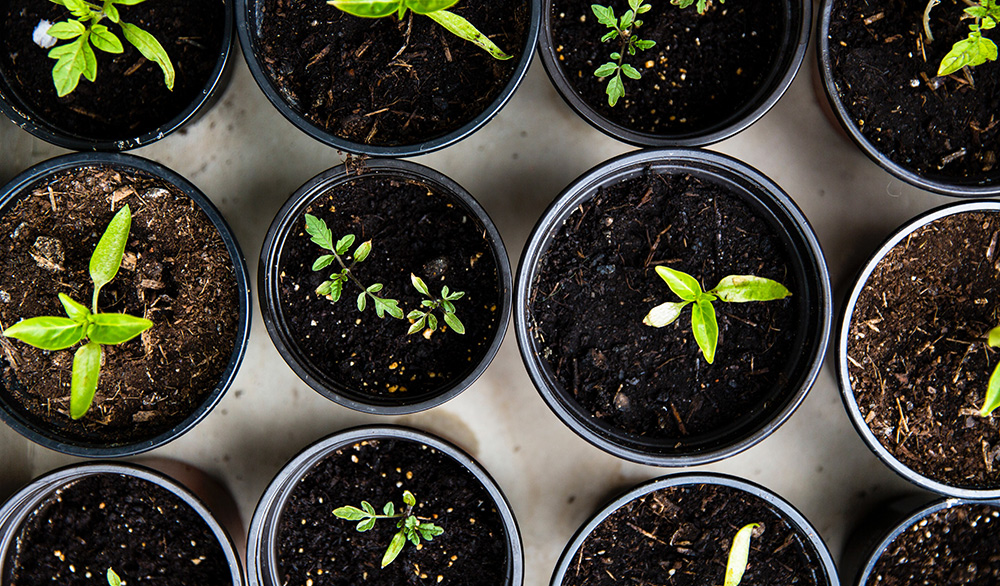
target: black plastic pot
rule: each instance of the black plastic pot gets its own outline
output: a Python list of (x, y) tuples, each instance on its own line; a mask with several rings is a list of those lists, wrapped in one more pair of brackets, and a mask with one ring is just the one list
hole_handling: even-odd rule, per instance
[(80, 133), (77, 129), (59, 126), (38, 113), (34, 105), (24, 99), (15, 92), (4, 71), (0, 70), (0, 109), (13, 123), (46, 142), (68, 149), (82, 151), (125, 151), (145, 146), (159, 140), (190, 122), (194, 122), (212, 107), (227, 87), (232, 74), (232, 57), (234, 12), (233, 0), (214, 0), (223, 2), (225, 7), (225, 19), (222, 45), (216, 57), (216, 62), (210, 77), (197, 96), (183, 111), (169, 119), (163, 121), (155, 128), (138, 135), (126, 134), (112, 138), (98, 138)]
[[(707, 463), (733, 455), (759, 442), (780, 426), (794, 411), (804, 398), (820, 370), (831, 330), (832, 310), (829, 274), (819, 243), (803, 214), (781, 188), (758, 171), (730, 157), (707, 151), (681, 149), (634, 152), (612, 159), (586, 172), (567, 187), (546, 210), (534, 228), (521, 257), (516, 286), (515, 330), (522, 358), (532, 381), (547, 404), (564, 423), (590, 443), (616, 456), (639, 463), (660, 466), (689, 466)], [(579, 404), (571, 392), (559, 383), (547, 361), (541, 358), (541, 346), (532, 333), (532, 317), (529, 313), (533, 284), (539, 271), (539, 260), (548, 249), (559, 229), (581, 203), (590, 200), (599, 189), (639, 176), (650, 171), (662, 174), (689, 174), (722, 185), (742, 199), (772, 226), (785, 246), (802, 291), (793, 293), (802, 304), (798, 319), (797, 346), (802, 350), (786, 368), (786, 384), (773, 390), (772, 394), (747, 417), (711, 434), (657, 440), (625, 433), (596, 418)]]
[(132, 443), (106, 445), (69, 437), (60, 430), (50, 428), (29, 416), (8, 398), (6, 390), (0, 386), (0, 419), (16, 431), (32, 441), (47, 448), (75, 456), (101, 458), (125, 457), (141, 453), (163, 445), (185, 433), (208, 415), (232, 383), (245, 352), (250, 330), (250, 284), (243, 254), (231, 230), (220, 212), (200, 190), (179, 174), (153, 161), (130, 155), (114, 153), (77, 153), (54, 158), (38, 164), (17, 176), (0, 190), (0, 214), (10, 210), (22, 195), (47, 176), (81, 166), (106, 165), (123, 168), (158, 177), (172, 184), (191, 198), (206, 215), (217, 230), (228, 251), (236, 282), (239, 311), (234, 349), (218, 383), (197, 408), (182, 421), (167, 431), (155, 436)]
[[(539, 37), (539, 53), (546, 72), (560, 95), (577, 114), (594, 127), (615, 139), (638, 146), (653, 147), (689, 147), (709, 145), (737, 134), (758, 120), (774, 106), (788, 88), (798, 71), (806, 53), (811, 29), (812, 2), (808, 0), (788, 0), (783, 14), (775, 16), (785, 21), (785, 33), (778, 58), (773, 65), (769, 76), (756, 93), (737, 112), (720, 114), (720, 119), (703, 128), (687, 132), (669, 133), (651, 133), (632, 129), (607, 119), (595, 109), (590, 100), (605, 101), (607, 97), (602, 94), (584, 98), (573, 88), (559, 64), (560, 56), (552, 37), (552, 0), (544, 2), (542, 28)], [(670, 110), (670, 105), (663, 104), (661, 110)], [(589, 12), (585, 17), (593, 18)]]
[[(579, 528), (564, 550), (552, 575), (550, 586), (562, 586), (564, 579), (568, 577), (580, 560), (578, 553), (592, 532), (619, 509), (631, 502), (659, 490), (667, 488), (703, 485), (713, 485), (735, 489), (765, 502), (801, 536), (802, 547), (810, 552), (815, 568), (815, 583), (819, 586), (839, 586), (840, 582), (836, 568), (829, 550), (816, 530), (802, 514), (784, 499), (763, 487), (745, 480), (730, 476), (712, 473), (693, 473), (665, 476), (642, 483), (619, 496), (603, 507)], [(704, 577), (704, 584), (712, 583), (709, 577)], [(655, 564), (658, 560), (650, 559), (649, 564)]]
[(302, 380), (319, 393), (342, 405), (358, 411), (386, 415), (406, 414), (428, 409), (448, 401), (470, 386), (485, 370), (497, 352), (505, 334), (511, 309), (511, 270), (505, 247), (498, 231), (486, 212), (474, 198), (458, 184), (442, 174), (416, 163), (387, 159), (364, 161), (364, 174), (398, 178), (420, 182), (453, 199), (453, 204), (468, 213), (481, 230), (493, 254), (497, 267), (499, 307), (497, 312), (498, 322), (487, 350), (480, 361), (472, 365), (464, 374), (444, 383), (438, 388), (412, 396), (377, 396), (349, 386), (330, 373), (324, 372), (305, 356), (290, 333), (279, 300), (279, 263), (288, 239), (299, 230), (305, 211), (314, 200), (336, 187), (357, 177), (343, 165), (328, 170), (311, 179), (293, 193), (278, 213), (268, 230), (261, 250), (258, 273), (258, 293), (261, 310), (268, 333), (283, 358)]
[[(144, 466), (115, 462), (78, 464), (61, 468), (37, 478), (12, 496), (0, 508), (0, 576), (6, 576), (5, 566), (12, 548), (25, 520), (35, 511), (51, 499), (56, 498), (63, 487), (85, 478), (97, 475), (122, 475), (148, 482), (168, 492), (191, 509), (202, 519), (218, 542), (228, 562), (231, 573), (231, 583), (235, 586), (242, 586), (244, 582), (240, 555), (230, 535), (206, 504), (187, 487), (171, 477)], [(95, 581), (104, 577), (96, 576)]]
[(509, 100), (525, 77), (533, 56), (541, 18), (541, 0), (529, 0), (531, 8), (531, 22), (525, 43), (513, 75), (499, 95), (477, 116), (457, 129), (440, 136), (433, 136), (414, 144), (404, 144), (393, 146), (371, 145), (348, 140), (314, 124), (292, 107), (288, 99), (274, 84), (261, 62), (261, 57), (258, 50), (262, 9), (260, 0), (236, 0), (236, 16), (237, 28), (245, 59), (255, 80), (268, 99), (281, 114), (303, 132), (323, 143), (345, 152), (376, 157), (407, 157), (426, 154), (443, 148), (462, 140), (487, 124)]
[[(507, 555), (505, 585), (520, 586), (524, 578), (523, 550), (517, 523), (510, 506), (500, 488), (485, 470), (470, 456), (456, 446), (428, 433), (397, 426), (364, 426), (341, 431), (309, 446), (291, 460), (274, 478), (259, 501), (250, 523), (247, 552), (247, 579), (250, 586), (281, 586), (284, 582), (280, 574), (277, 556), (277, 537), (282, 514), (292, 490), (314, 465), (341, 448), (355, 443), (378, 439), (408, 442), (428, 446), (443, 453), (474, 475), (492, 498), (495, 509), (502, 518), (505, 535), (496, 537), (505, 542)], [(475, 577), (468, 576), (467, 583), (475, 583)]]
[(858, 299), (868, 280), (879, 263), (892, 248), (909, 237), (913, 232), (934, 221), (953, 214), (976, 211), (1000, 211), (1000, 202), (990, 201), (977, 201), (952, 204), (940, 207), (918, 216), (897, 229), (872, 255), (858, 273), (843, 306), (836, 339), (836, 373), (843, 402), (853, 425), (870, 450), (884, 463), (900, 476), (920, 487), (947, 496), (968, 499), (1000, 499), (1000, 486), (990, 489), (975, 489), (952, 486), (918, 473), (907, 466), (880, 443), (861, 415), (856, 397), (849, 377), (847, 348), (851, 321)]
[(1000, 183), (984, 185), (958, 177), (951, 177), (943, 175), (920, 174), (891, 160), (874, 144), (865, 137), (849, 113), (838, 92), (838, 81), (834, 76), (832, 60), (830, 56), (831, 39), (830, 35), (831, 15), (836, 0), (823, 0), (820, 9), (817, 37), (818, 46), (817, 55), (822, 84), (834, 114), (843, 129), (853, 142), (875, 163), (894, 176), (918, 188), (949, 196), (962, 197), (986, 197), (1000, 194)]

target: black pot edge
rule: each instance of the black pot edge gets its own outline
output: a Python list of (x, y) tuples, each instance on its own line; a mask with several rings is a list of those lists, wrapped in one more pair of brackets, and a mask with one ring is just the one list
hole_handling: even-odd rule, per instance
[(835, 340), (835, 368), (839, 391), (846, 411), (855, 429), (868, 448), (886, 465), (901, 477), (922, 488), (944, 496), (971, 500), (1000, 499), (1000, 487), (993, 489), (968, 489), (953, 487), (919, 474), (907, 467), (890, 453), (878, 440), (871, 431), (860, 414), (850, 382), (847, 366), (847, 347), (850, 319), (863, 286), (880, 260), (897, 244), (913, 231), (935, 220), (957, 213), (986, 210), (991, 211), (1000, 211), (1000, 201), (978, 200), (946, 204), (920, 214), (897, 228), (875, 251), (857, 272), (843, 304)]
[[(652, 466), (683, 467), (705, 464), (726, 458), (751, 447), (768, 436), (787, 420), (804, 399), (820, 372), (832, 329), (832, 295), (830, 277), (820, 244), (804, 214), (778, 185), (751, 166), (727, 155), (699, 149), (678, 148), (641, 150), (624, 154), (599, 164), (577, 178), (556, 197), (542, 215), (530, 233), (519, 263), (515, 287), (514, 328), (522, 361), (534, 386), (545, 402), (561, 421), (584, 440), (606, 452), (629, 461)], [(558, 385), (553, 385), (534, 351), (534, 340), (528, 333), (528, 300), (537, 259), (544, 251), (541, 246), (550, 225), (570, 209), (569, 202), (575, 200), (581, 190), (588, 190), (604, 177), (627, 167), (644, 165), (663, 160), (692, 164), (702, 162), (734, 172), (767, 189), (774, 202), (800, 231), (800, 236), (814, 263), (802, 262), (816, 267), (817, 273), (811, 286), (816, 289), (819, 319), (816, 351), (808, 362), (802, 386), (775, 419), (742, 441), (715, 451), (703, 451), (688, 455), (665, 456), (627, 446), (589, 426), (589, 418), (579, 415), (565, 405)], [(795, 256), (802, 257), (802, 250), (791, 251)]]
[(343, 139), (314, 125), (290, 107), (271, 83), (268, 75), (261, 66), (256, 54), (254, 39), (250, 35), (252, 18), (251, 11), (258, 0), (235, 0), (237, 30), (244, 58), (256, 83), (273, 106), (290, 122), (304, 133), (321, 142), (340, 151), (360, 155), (397, 158), (423, 155), (445, 148), (466, 138), (490, 122), (509, 101), (526, 76), (535, 51), (541, 20), (541, 0), (528, 0), (531, 4), (530, 24), (524, 48), (513, 75), (502, 91), (486, 110), (461, 127), (444, 135), (418, 143), (393, 146), (368, 145)]
[(200, 190), (179, 174), (156, 162), (130, 154), (98, 152), (67, 154), (44, 161), (21, 173), (0, 189), (0, 209), (8, 207), (17, 193), (31, 185), (45, 175), (79, 166), (94, 164), (105, 164), (128, 167), (163, 178), (188, 195), (208, 217), (225, 243), (235, 274), (240, 315), (237, 322), (237, 331), (233, 353), (219, 383), (194, 412), (171, 429), (152, 438), (135, 443), (110, 446), (81, 445), (77, 442), (45, 434), (40, 428), (10, 409), (4, 404), (0, 404), (0, 419), (17, 432), (33, 442), (49, 449), (74, 456), (94, 458), (115, 458), (136, 455), (164, 445), (187, 432), (209, 414), (232, 384), (246, 351), (251, 327), (250, 294), (249, 276), (244, 257), (235, 236), (220, 212)]
[(775, 71), (769, 82), (774, 87), (763, 98), (759, 105), (742, 116), (735, 116), (711, 129), (690, 133), (671, 135), (639, 132), (617, 124), (605, 118), (578, 96), (562, 74), (551, 38), (551, 0), (545, 0), (538, 50), (545, 71), (556, 91), (576, 114), (596, 129), (617, 140), (639, 147), (693, 147), (706, 146), (733, 136), (749, 127), (767, 113), (785, 93), (797, 74), (805, 57), (812, 29), (812, 0), (789, 0), (801, 4), (801, 17), (799, 21), (797, 34), (790, 34), (786, 39), (786, 48), (797, 42), (794, 52), (788, 49), (781, 52), (785, 56), (784, 71), (779, 77)]
[[(507, 549), (510, 562), (506, 586), (521, 586), (524, 578), (524, 552), (519, 527), (510, 504), (502, 490), (486, 469), (464, 450), (451, 443), (432, 434), (409, 427), (394, 425), (366, 425), (349, 428), (335, 433), (308, 445), (279, 470), (262, 495), (254, 511), (248, 531), (247, 558), (247, 585), (252, 586), (280, 586), (281, 580), (273, 581), (263, 574), (273, 565), (263, 551), (265, 538), (273, 539), (277, 529), (273, 526), (283, 509), (289, 493), (299, 479), (315, 463), (323, 458), (333, 450), (353, 442), (388, 437), (406, 440), (431, 446), (450, 456), (475, 476), (494, 500), (507, 533)], [(262, 569), (261, 564), (268, 565)]]
[(819, 586), (840, 586), (840, 580), (833, 558), (823, 539), (813, 525), (790, 503), (775, 493), (764, 487), (748, 480), (729, 475), (710, 472), (691, 472), (658, 477), (639, 484), (616, 497), (600, 508), (577, 530), (562, 552), (552, 575), (550, 586), (562, 586), (564, 577), (575, 554), (593, 530), (609, 516), (622, 506), (646, 494), (663, 488), (695, 484), (707, 484), (720, 485), (745, 491), (765, 501), (785, 516), (789, 522), (803, 534), (814, 548), (822, 563), (821, 572), (826, 579), (826, 583)]
[[(23, 105), (12, 103), (12, 98), (0, 93), (0, 111), (14, 124), (38, 138), (56, 146), (77, 151), (96, 151), (117, 152), (130, 150), (151, 144), (174, 132), (189, 123), (197, 120), (211, 108), (226, 89), (231, 78), (234, 65), (233, 55), (234, 25), (235, 20), (233, 0), (224, 0), (225, 14), (223, 45), (217, 57), (215, 69), (198, 97), (182, 112), (155, 129), (136, 137), (127, 137), (119, 140), (99, 139), (90, 139), (36, 120)], [(1, 88), (6, 82), (0, 81)]]
[(268, 229), (260, 253), (258, 269), (258, 301), (267, 332), (279, 353), (300, 379), (320, 394), (341, 405), (360, 412), (381, 415), (404, 415), (426, 410), (444, 403), (463, 392), (479, 378), (494, 358), (505, 336), (510, 319), (513, 287), (511, 267), (507, 251), (499, 232), (486, 211), (471, 194), (457, 183), (443, 174), (423, 165), (409, 161), (390, 159), (371, 159), (364, 162), (366, 171), (385, 172), (400, 172), (438, 187), (443, 194), (450, 194), (484, 225), (488, 244), (496, 256), (499, 282), (500, 310), (497, 328), (490, 346), (479, 365), (466, 376), (432, 397), (415, 402), (402, 398), (384, 398), (368, 401), (361, 396), (349, 397), (314, 377), (298, 356), (290, 337), (283, 329), (277, 311), (278, 292), (275, 288), (276, 280), (274, 273), (278, 265), (281, 251), (276, 248), (287, 232), (291, 222), (312, 199), (322, 193), (319, 189), (340, 178), (350, 174), (345, 164), (324, 171), (307, 181), (292, 194), (276, 215)]
[(951, 197), (972, 198), (988, 197), (1000, 195), (1000, 182), (990, 186), (961, 185), (923, 176), (894, 162), (881, 152), (864, 136), (853, 122), (843, 103), (839, 98), (833, 77), (832, 65), (829, 55), (829, 27), (834, 0), (822, 0), (817, 27), (817, 62), (823, 88), (834, 115), (848, 136), (866, 156), (887, 172), (905, 182), (920, 189)]

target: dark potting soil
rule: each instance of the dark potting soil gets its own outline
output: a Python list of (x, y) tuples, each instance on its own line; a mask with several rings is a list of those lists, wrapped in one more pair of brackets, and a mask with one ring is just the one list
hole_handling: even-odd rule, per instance
[[(596, 418), (628, 434), (657, 439), (675, 439), (703, 434), (729, 426), (767, 401), (787, 375), (788, 362), (794, 358), (801, 289), (794, 276), (788, 252), (770, 224), (725, 187), (688, 175), (662, 175), (651, 172), (601, 190), (567, 219), (540, 260), (538, 275), (532, 287), (530, 306), (533, 334), (545, 358), (563, 389)], [(726, 304), (715, 302), (720, 335), (714, 365), (706, 363), (692, 335), (690, 308), (672, 325), (657, 329), (643, 324), (643, 317), (657, 304), (678, 299), (655, 272), (656, 265), (666, 265), (695, 276), (707, 291), (728, 275), (750, 274), (777, 280), (790, 289), (792, 296), (780, 301)]]
[(865, 586), (994, 586), (1000, 582), (1000, 511), (995, 505), (981, 505), (963, 504), (944, 509), (922, 519), (892, 541), (876, 562)]
[[(625, 96), (613, 107), (609, 106), (606, 93), (607, 81), (594, 77), (594, 71), (609, 60), (612, 52), (619, 51), (618, 41), (599, 42), (608, 29), (598, 22), (591, 9), (592, 0), (552, 0), (552, 40), (565, 76), (577, 94), (605, 118), (632, 130), (654, 134), (683, 134), (704, 131), (742, 112), (760, 91), (776, 67), (781, 43), (787, 29), (785, 0), (730, 0), (725, 4), (716, 3), (705, 15), (699, 15), (693, 7), (683, 10), (667, 2), (652, 2), (650, 11), (642, 15), (643, 26), (636, 31), (640, 38), (657, 42), (653, 48), (624, 58), (642, 74), (640, 81), (624, 78)], [(618, 17), (628, 9), (628, 2), (615, 0), (609, 4)]]
[(142, 173), (103, 166), (88, 166), (42, 179), (0, 219), (0, 234), (5, 234), (0, 252), (0, 321), (4, 328), (29, 317), (66, 315), (56, 295), (61, 292), (90, 307), (93, 289), (88, 267), (95, 245), (116, 212), (128, 203), (134, 217), (121, 268), (115, 278), (100, 291), (99, 311), (144, 316), (155, 324), (139, 337), (120, 345), (103, 346), (103, 365), (93, 406), (84, 418), (74, 421), (69, 416), (70, 378), (75, 347), (55, 352), (42, 351), (19, 341), (0, 337), (3, 394), (29, 416), (69, 438), (111, 444), (136, 442), (163, 433), (187, 417), (216, 386), (233, 352), (237, 329), (238, 302), (235, 277), (228, 252), (217, 230), (191, 199), (173, 185)]
[(173, 91), (167, 90), (161, 68), (144, 58), (135, 47), (125, 41), (120, 28), (106, 19), (102, 22), (123, 42), (124, 52), (117, 55), (96, 51), (98, 66), (96, 82), (90, 82), (83, 77), (75, 91), (62, 98), (58, 97), (52, 79), (52, 70), (55, 60), (47, 56), (49, 49), (44, 49), (32, 42), (32, 34), (41, 19), (53, 23), (69, 19), (68, 9), (51, 2), (32, 0), (0, 0), (0, 73), (18, 96), (34, 110), (34, 114), (55, 126), (100, 139), (116, 139), (135, 136), (154, 130), (182, 112), (198, 97), (212, 75), (224, 39), (225, 15), (223, 0), (149, 0), (143, 3), (119, 8), (122, 20), (138, 26), (154, 35), (163, 46), (174, 65), (176, 76)]
[(400, 21), (395, 16), (375, 19), (353, 17), (323, 2), (304, 3), (300, 0), (257, 0), (259, 30), (256, 46), (264, 69), (276, 89), (293, 109), (318, 127), (355, 143), (384, 146), (419, 143), (455, 131), (484, 111), (512, 77), (520, 56), (525, 49), (530, 21), (530, 3), (522, 0), (465, 1), (448, 10), (464, 17), (513, 59), (497, 61), (482, 49), (454, 35), (429, 18), (408, 12)]
[(304, 217), (298, 218), (287, 238), (279, 262), (279, 302), (283, 320), (301, 353), (320, 371), (354, 393), (382, 396), (405, 394), (409, 399), (434, 394), (468, 373), (485, 355), (499, 324), (500, 284), (497, 262), (477, 220), (452, 199), (421, 182), (374, 173), (356, 177), (320, 196), (305, 211), (325, 220), (336, 240), (349, 233), (357, 237), (354, 248), (370, 239), (373, 247), (369, 257), (352, 271), (365, 286), (382, 283), (381, 297), (398, 300), (404, 315), (421, 308), (422, 295), (411, 285), (411, 272), (421, 277), (436, 296), (446, 284), (450, 290), (465, 292), (465, 296), (455, 302), (456, 314), (467, 330), (463, 336), (445, 328), (440, 311), (434, 312), (439, 320), (439, 330), (408, 335), (409, 319), (378, 318), (370, 298), (364, 311), (359, 313), (356, 299), (361, 290), (351, 282), (345, 286), (342, 298), (336, 304), (314, 292), (335, 270), (336, 264), (317, 272), (312, 271), (313, 262), (325, 253), (306, 233)]
[(863, 288), (851, 317), (847, 349), (849, 379), (862, 416), (881, 444), (905, 465), (923, 475), (952, 486), (968, 488), (1000, 488), (1000, 428), (997, 416), (983, 418), (978, 415), (997, 356), (987, 347), (985, 334), (1000, 322), (1000, 306), (996, 305), (1000, 272), (1000, 214), (994, 212), (956, 213), (928, 224), (894, 247), (878, 264)]
[(58, 584), (62, 586), (90, 586), (107, 582), (105, 577), (108, 568), (112, 569), (128, 584), (167, 586), (182, 584), (227, 585), (232, 583), (229, 565), (218, 540), (204, 520), (188, 505), (166, 490), (148, 481), (128, 476), (108, 473), (88, 475), (57, 490), (52, 497), (26, 518), (8, 554), (3, 581), (4, 586), (38, 586), (44, 584)]
[(729, 549), (738, 530), (750, 523), (760, 523), (760, 534), (752, 538), (747, 570), (741, 583), (759, 586), (818, 586), (823, 583), (816, 569), (822, 566), (819, 555), (800, 531), (793, 527), (781, 513), (763, 500), (746, 492), (725, 486), (695, 484), (660, 489), (633, 500), (619, 508), (598, 525), (574, 554), (561, 586), (607, 586), (625, 584), (676, 586), (701, 586), (723, 583)]
[[(494, 501), (473, 474), (445, 454), (428, 446), (404, 440), (383, 439), (366, 441), (343, 447), (316, 464), (295, 486), (282, 513), (277, 538), (279, 573), (284, 583), (320, 586), (388, 586), (432, 584), (463, 586), (497, 586), (505, 583), (508, 568), (507, 537)], [(333, 510), (342, 506), (360, 507), (362, 501), (368, 501), (381, 513), (385, 503), (392, 501), (397, 512), (403, 511), (402, 491), (410, 490), (416, 497), (415, 515), (442, 527), (445, 531), (431, 541), (422, 541), (420, 548), (407, 543), (393, 563), (381, 569), (381, 560), (396, 531), (396, 520), (378, 520), (372, 530), (363, 533), (356, 531), (356, 523), (334, 517)]]
[[(923, 31), (922, 16), (927, 0), (841, 0), (834, 3), (830, 25), (830, 56), (833, 75), (839, 95), (853, 122), (873, 145), (893, 162), (921, 175), (953, 178), (967, 184), (992, 184), (997, 178), (996, 166), (1000, 136), (1000, 123), (995, 114), (1000, 108), (1000, 64), (989, 63), (973, 68), (967, 77), (962, 71), (943, 78), (935, 77), (941, 60), (955, 42), (968, 35), (970, 21), (961, 19), (966, 4), (958, 0), (944, 0), (932, 10), (930, 21), (934, 42), (928, 42)], [(998, 37), (987, 30), (987, 37)]]

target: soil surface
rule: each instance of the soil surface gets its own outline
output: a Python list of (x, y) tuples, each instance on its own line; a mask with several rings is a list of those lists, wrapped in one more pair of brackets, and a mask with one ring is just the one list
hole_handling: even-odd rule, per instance
[(530, 20), (530, 2), (515, 0), (465, 1), (448, 10), (465, 18), (513, 58), (505, 61), (496, 60), (477, 46), (454, 35), (429, 18), (409, 12), (400, 20), (394, 16), (376, 19), (353, 17), (323, 2), (304, 3), (299, 0), (257, 0), (259, 32), (256, 43), (263, 69), (290, 107), (318, 127), (341, 138), (363, 144), (385, 146), (416, 144), (453, 132), (483, 112), (512, 78), (517, 62), (525, 48)]
[[(607, 82), (592, 75), (599, 66), (611, 60), (609, 54), (619, 50), (619, 40), (601, 43), (600, 39), (609, 29), (598, 22), (591, 9), (592, 0), (552, 0), (552, 40), (564, 75), (576, 93), (598, 113), (615, 123), (635, 131), (656, 134), (685, 134), (705, 131), (742, 112), (751, 104), (778, 65), (780, 46), (788, 24), (782, 16), (787, 11), (784, 0), (730, 0), (725, 4), (715, 3), (705, 15), (699, 15), (693, 7), (683, 10), (667, 2), (652, 2), (650, 11), (642, 15), (643, 26), (635, 33), (642, 39), (655, 41), (657, 46), (625, 59), (642, 74), (640, 81), (624, 78), (625, 96), (613, 107), (609, 107), (606, 92)], [(625, 0), (609, 2), (618, 17), (629, 7)]]
[[(962, 184), (983, 185), (995, 183), (1000, 174), (995, 169), (1000, 143), (1000, 121), (995, 113), (1000, 109), (1000, 65), (994, 62), (975, 67), (966, 74), (961, 71), (944, 78), (935, 77), (941, 60), (955, 42), (968, 35), (970, 21), (961, 19), (966, 4), (959, 0), (944, 0), (931, 11), (930, 26), (935, 40), (928, 43), (921, 20), (927, 0), (843, 0), (834, 3), (829, 34), (833, 77), (841, 99), (855, 125), (878, 150), (900, 166), (924, 176), (949, 178)], [(985, 36), (997, 39), (997, 34), (988, 30)]]
[(115, 213), (127, 203), (133, 213), (132, 225), (121, 268), (115, 278), (101, 289), (98, 311), (123, 313), (150, 318), (155, 325), (139, 337), (120, 345), (103, 346), (103, 364), (93, 406), (85, 417), (74, 422), (69, 415), (70, 378), (75, 347), (57, 352), (42, 351), (16, 340), (0, 338), (4, 397), (62, 436), (88, 443), (116, 444), (137, 442), (165, 432), (190, 415), (217, 384), (233, 353), (237, 330), (238, 308), (236, 280), (226, 246), (206, 215), (185, 194), (167, 182), (141, 173), (101, 166), (91, 166), (60, 173), (40, 181), (0, 220), (0, 233), (7, 235), (0, 250), (0, 320), (4, 328), (30, 316), (66, 316), (56, 294), (61, 292), (90, 307), (94, 287), (87, 268), (95, 246)]
[(801, 532), (789, 524), (782, 514), (760, 498), (730, 487), (697, 484), (660, 489), (631, 501), (614, 512), (596, 527), (574, 555), (561, 586), (608, 586), (626, 584), (674, 586), (703, 586), (723, 583), (729, 549), (738, 530), (750, 523), (761, 523), (760, 533), (752, 538), (747, 570), (741, 583), (754, 586), (815, 585), (825, 584), (817, 572), (821, 562), (818, 554)]
[(865, 586), (994, 586), (1000, 582), (1000, 510), (994, 505), (975, 505), (967, 504), (947, 508), (922, 519), (892, 541), (879, 558)]
[[(542, 258), (530, 299), (530, 317), (534, 336), (544, 357), (567, 394), (600, 420), (630, 435), (661, 439), (696, 436), (727, 427), (771, 399), (795, 357), (797, 325), (802, 313), (797, 297), (801, 290), (790, 267), (791, 259), (773, 227), (745, 203), (722, 186), (688, 175), (660, 175), (652, 172), (601, 190), (567, 219)], [(666, 265), (694, 276), (707, 291), (728, 275), (750, 274), (777, 280), (790, 289), (792, 296), (780, 301), (724, 304), (715, 302), (720, 336), (714, 364), (707, 364), (691, 333), (691, 310), (687, 307), (676, 322), (663, 328), (646, 327), (641, 321), (652, 307), (677, 298), (655, 272), (656, 265)]]
[(181, 584), (228, 585), (232, 583), (229, 564), (217, 539), (203, 519), (189, 506), (166, 490), (148, 481), (120, 474), (95, 474), (70, 483), (56, 491), (52, 498), (27, 517), (8, 554), (3, 582), (4, 586), (35, 586), (43, 584), (58, 584), (62, 586), (90, 586), (107, 583), (105, 576), (108, 568), (112, 568), (127, 584), (166, 586)]
[(41, 19), (53, 23), (69, 19), (69, 12), (63, 7), (47, 1), (27, 0), (0, 0), (0, 73), (12, 87), (17, 96), (33, 109), (35, 115), (53, 125), (78, 134), (105, 140), (135, 137), (154, 130), (181, 113), (198, 97), (214, 71), (217, 58), (223, 47), (225, 17), (224, 0), (151, 0), (135, 5), (119, 7), (122, 20), (150, 32), (164, 47), (174, 66), (176, 77), (173, 91), (167, 90), (161, 68), (144, 58), (133, 45), (125, 41), (120, 28), (106, 19), (102, 22), (122, 41), (124, 53), (116, 55), (97, 50), (98, 71), (95, 83), (82, 78), (76, 90), (63, 98), (58, 97), (52, 79), (52, 68), (56, 61), (47, 56), (49, 51), (32, 42), (32, 33)]
[(356, 300), (362, 289), (348, 282), (341, 299), (334, 303), (314, 291), (338, 269), (337, 263), (319, 271), (312, 271), (314, 260), (327, 253), (309, 239), (302, 216), (287, 236), (279, 263), (279, 312), (301, 354), (329, 379), (353, 393), (376, 396), (406, 395), (406, 400), (417, 400), (444, 390), (473, 369), (484, 356), (499, 325), (500, 284), (496, 258), (476, 218), (450, 197), (416, 181), (373, 173), (352, 179), (319, 196), (306, 211), (326, 221), (335, 241), (349, 233), (357, 236), (352, 251), (364, 241), (372, 240), (372, 252), (351, 271), (364, 286), (382, 283), (381, 297), (398, 300), (404, 315), (420, 307), (425, 297), (411, 285), (411, 272), (421, 277), (436, 296), (446, 284), (451, 291), (465, 291), (465, 296), (455, 302), (456, 314), (467, 330), (463, 336), (445, 328), (440, 311), (434, 312), (439, 321), (438, 330), (406, 335), (411, 323), (408, 319), (378, 318), (370, 298), (364, 311), (359, 313)]
[(920, 229), (897, 245), (880, 261), (862, 290), (851, 318), (847, 350), (849, 377), (861, 414), (880, 443), (908, 467), (925, 476), (952, 486), (967, 488), (1000, 488), (1000, 418), (978, 416), (992, 371), (999, 358), (986, 344), (986, 333), (1000, 322), (1000, 307), (997, 302), (1000, 267), (1000, 214), (993, 212), (957, 213), (938, 220)]
[[(283, 511), (277, 538), (279, 573), (285, 583), (319, 586), (378, 586), (421, 585), (500, 586), (505, 583), (508, 567), (506, 534), (494, 501), (475, 477), (452, 458), (431, 447), (404, 440), (370, 440), (342, 448), (315, 465), (296, 485)], [(370, 502), (381, 515), (384, 504), (392, 501), (397, 512), (403, 511), (403, 490), (412, 492), (416, 499), (415, 515), (441, 527), (445, 531), (431, 541), (422, 541), (420, 548), (407, 543), (393, 563), (381, 569), (381, 560), (396, 531), (396, 520), (380, 519), (369, 532), (357, 532), (356, 523), (336, 518), (332, 511), (341, 506), (361, 507), (362, 500)]]

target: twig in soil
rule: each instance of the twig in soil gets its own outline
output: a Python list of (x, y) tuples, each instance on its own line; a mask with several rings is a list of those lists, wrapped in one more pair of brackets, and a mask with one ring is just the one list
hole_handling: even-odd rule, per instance
[(940, 3), (940, 0), (929, 0), (924, 10), (922, 21), (924, 30), (926, 37), (929, 42), (934, 42), (934, 38), (930, 26), (930, 14), (932, 9)]
[(687, 437), (688, 433), (685, 426), (680, 414), (677, 409), (674, 403), (670, 403), (672, 414), (678, 425), (678, 428), (682, 435)]
[(628, 526), (632, 528), (647, 538), (663, 545), (669, 546), (669, 544), (660, 539), (655, 535), (630, 522), (629, 521)]

